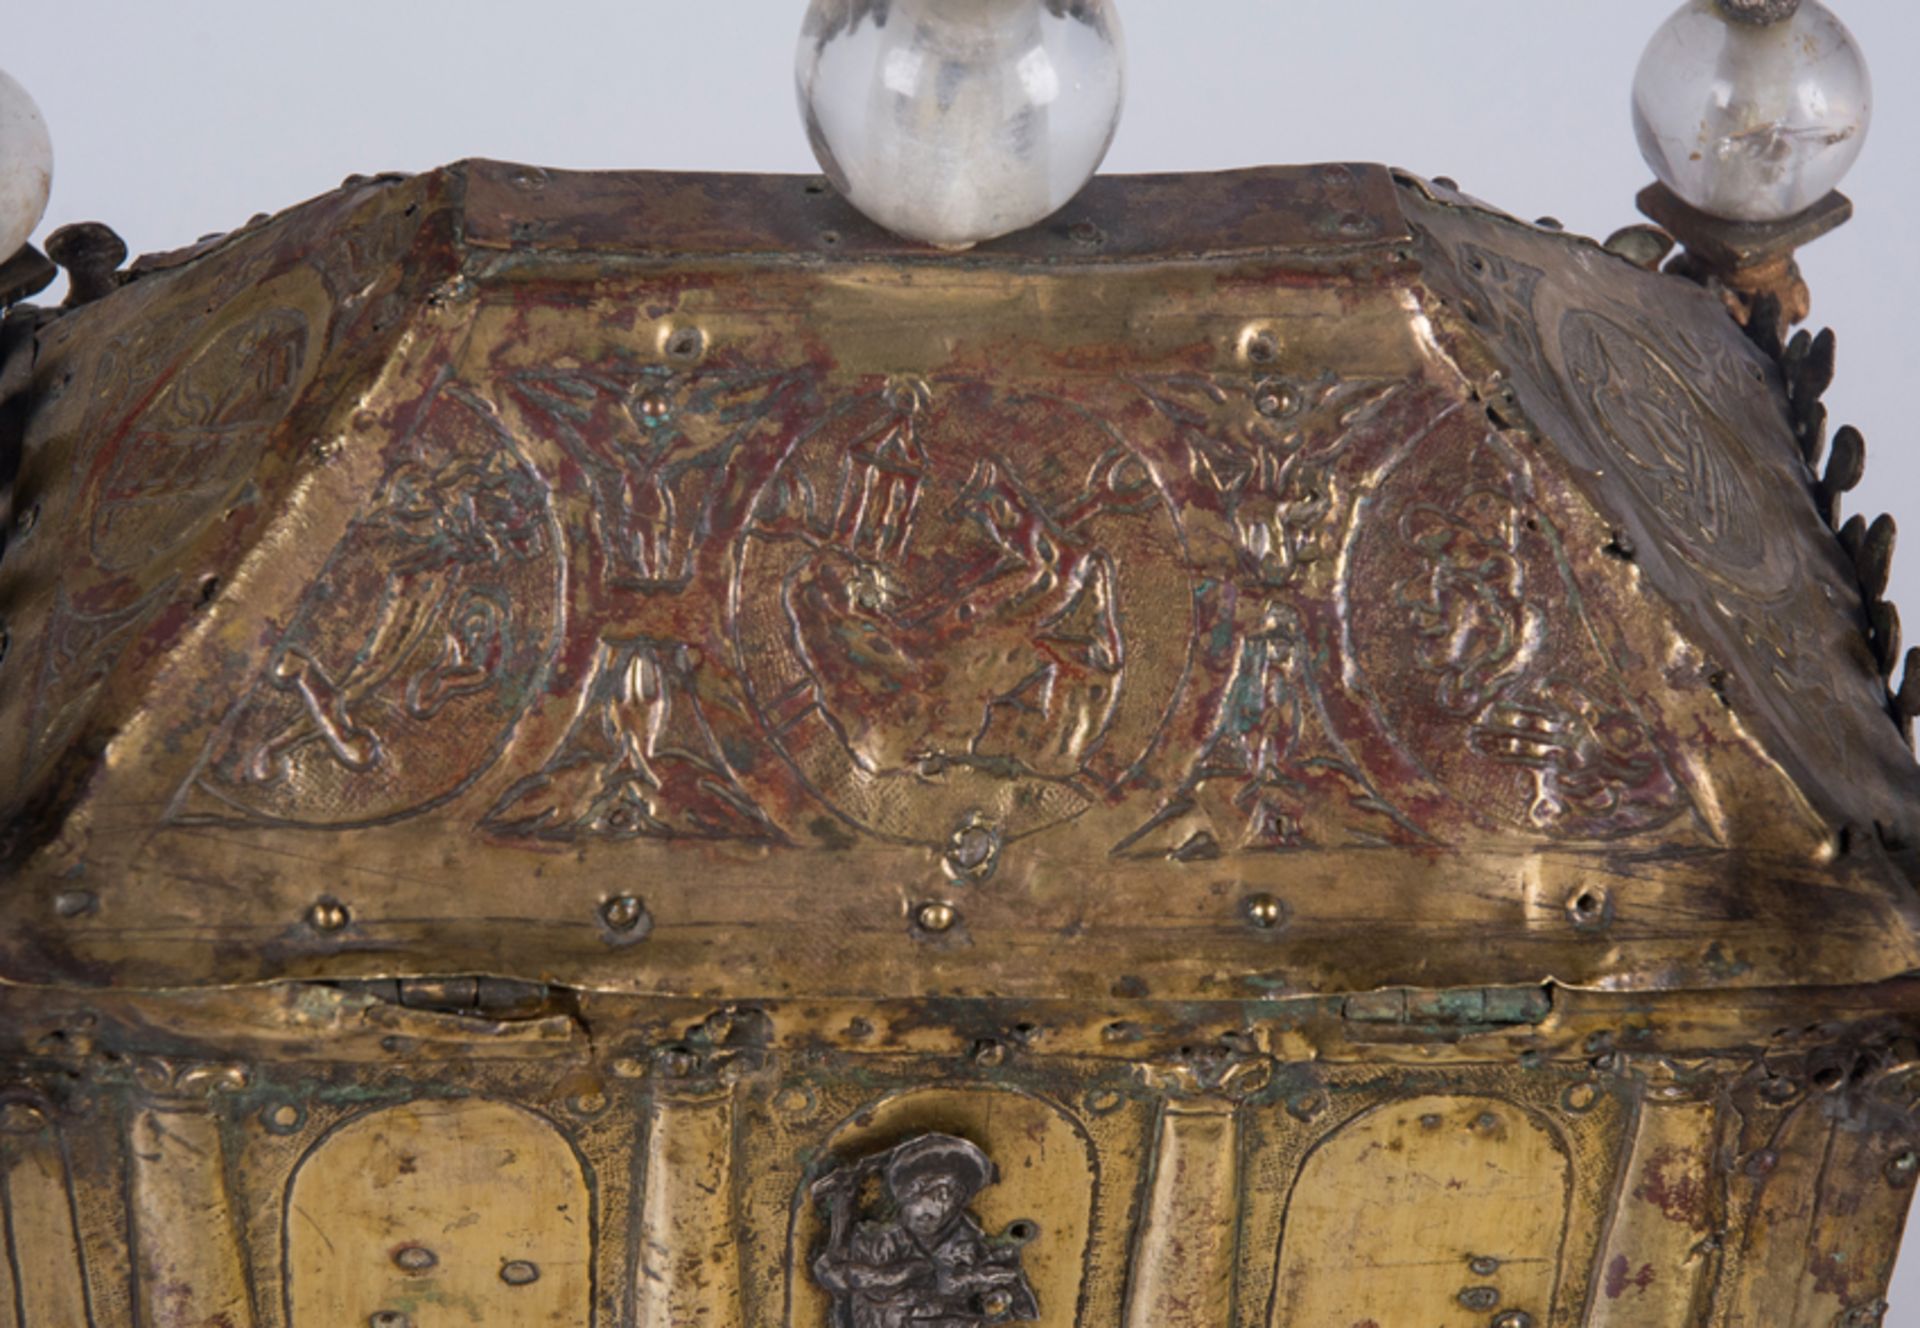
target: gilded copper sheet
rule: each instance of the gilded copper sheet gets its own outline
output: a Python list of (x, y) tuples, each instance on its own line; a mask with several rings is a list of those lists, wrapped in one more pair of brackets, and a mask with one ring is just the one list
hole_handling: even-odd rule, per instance
[(10, 641), (0, 706), (10, 885), (0, 893), (0, 974), (13, 981), (162, 984), (489, 971), (620, 992), (800, 994), (1106, 995), (1121, 980), (1168, 999), (1499, 982), (1657, 988), (1880, 979), (1917, 965), (1912, 890), (1885, 850), (1911, 822), (1916, 777), (1860, 632), (1860, 602), (1779, 413), (1772, 371), (1703, 291), (1357, 165), (1101, 182), (1053, 223), (952, 259), (879, 236), (801, 178), (560, 174), (478, 162), (420, 178), (360, 184), (199, 251), (147, 263), (139, 280), (42, 330), (20, 501), (41, 514), (0, 570)]

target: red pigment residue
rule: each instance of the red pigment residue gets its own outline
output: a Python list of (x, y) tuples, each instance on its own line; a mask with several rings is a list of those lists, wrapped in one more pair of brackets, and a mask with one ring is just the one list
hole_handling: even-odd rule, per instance
[(1690, 1224), (1703, 1231), (1707, 1225), (1703, 1170), (1697, 1158), (1687, 1150), (1669, 1146), (1657, 1149), (1648, 1159), (1640, 1185), (1634, 1191), (1634, 1197), (1655, 1205), (1669, 1221)]
[(1643, 1264), (1637, 1273), (1631, 1272), (1628, 1258), (1623, 1254), (1615, 1256), (1607, 1266), (1604, 1284), (1604, 1293), (1610, 1299), (1619, 1299), (1630, 1286), (1644, 1293), (1655, 1279), (1652, 1264)]

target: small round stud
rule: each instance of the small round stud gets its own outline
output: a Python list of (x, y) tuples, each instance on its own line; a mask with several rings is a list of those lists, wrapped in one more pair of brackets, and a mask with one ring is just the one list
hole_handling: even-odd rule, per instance
[(1293, 1118), (1303, 1123), (1309, 1123), (1321, 1116), (1330, 1105), (1329, 1094), (1322, 1088), (1312, 1088), (1292, 1094), (1286, 1101), (1286, 1109)]
[(706, 352), (708, 344), (707, 334), (701, 327), (689, 325), (671, 328), (664, 331), (661, 338), (661, 349), (667, 358), (682, 363), (688, 363), (699, 360)]
[(416, 1274), (424, 1272), (436, 1266), (438, 1262), (437, 1255), (430, 1249), (422, 1245), (411, 1244), (402, 1246), (392, 1253), (392, 1262), (403, 1271)]
[(1242, 905), (1247, 921), (1256, 928), (1263, 930), (1272, 930), (1281, 926), (1287, 919), (1287, 910), (1283, 901), (1273, 894), (1263, 892), (1248, 897)]
[(1886, 1167), (1886, 1174), (1892, 1184), (1903, 1187), (1912, 1184), (1920, 1173), (1920, 1154), (1912, 1150), (1905, 1150), (1890, 1159)]
[(1251, 324), (1242, 331), (1238, 344), (1239, 355), (1248, 364), (1257, 367), (1271, 365), (1280, 358), (1280, 340), (1273, 330), (1263, 324)]
[(921, 904), (915, 911), (915, 922), (922, 931), (936, 934), (945, 933), (952, 929), (958, 920), (958, 911), (950, 904), (943, 901), (931, 901)]
[(315, 902), (308, 910), (306, 920), (313, 930), (323, 933), (337, 932), (345, 928), (351, 919), (350, 912), (345, 905), (330, 897), (323, 897)]
[(97, 910), (98, 898), (93, 892), (85, 890), (72, 890), (59, 892), (54, 898), (54, 908), (57, 915), (63, 918), (72, 918), (90, 915)]
[(1253, 396), (1255, 408), (1260, 415), (1270, 418), (1278, 418), (1292, 415), (1299, 410), (1302, 400), (1299, 390), (1292, 385), (1269, 378), (1255, 385)]
[(643, 389), (632, 398), (631, 413), (638, 422), (650, 428), (663, 424), (672, 414), (672, 401), (668, 394), (659, 387)]
[(1567, 901), (1566, 912), (1568, 919), (1575, 928), (1584, 931), (1601, 929), (1611, 920), (1611, 902), (1607, 891), (1601, 887), (1587, 886), (1576, 889)]
[(610, 930), (617, 932), (633, 932), (648, 918), (648, 912), (643, 901), (634, 895), (620, 895), (607, 900), (600, 909), (601, 919)]
[(947, 873), (952, 879), (986, 880), (996, 870), (1001, 844), (1000, 834), (992, 825), (970, 818), (959, 826), (949, 838), (944, 864)]
[(509, 1286), (522, 1286), (531, 1284), (540, 1278), (540, 1270), (536, 1264), (527, 1260), (513, 1260), (504, 1264), (500, 1271), (500, 1279)]

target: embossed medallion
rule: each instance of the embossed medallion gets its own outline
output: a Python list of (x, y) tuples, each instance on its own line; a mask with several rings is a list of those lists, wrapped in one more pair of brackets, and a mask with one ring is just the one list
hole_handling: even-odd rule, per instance
[(306, 314), (291, 307), (272, 307), (231, 326), (197, 348), (153, 393), (95, 460), (89, 480), (93, 504), (89, 548), (102, 569), (127, 570), (154, 561), (189, 538), (227, 495), (246, 481), (302, 381), (312, 338)]
[(366, 824), (421, 811), (455, 792), (491, 762), (527, 703), (557, 638), (561, 550), (544, 480), (529, 466), (486, 406), (458, 389), (447, 389), (430, 410), (425, 424), (386, 477), (369, 510), (354, 521), (275, 649), (265, 675), (230, 715), (178, 816), (182, 819), (256, 818), (312, 825)]
[(1007, 395), (984, 384), (901, 385), (843, 406), (798, 443), (761, 493), (737, 552), (731, 623), (741, 671), (767, 734), (817, 795), (851, 822), (885, 838), (938, 844), (968, 815), (988, 814), (1009, 838), (1076, 816), (1102, 790), (1124, 781), (1159, 733), (1187, 666), (1194, 611), (1180, 530), (1153, 470), (1108, 425), (1078, 407), (1053, 399)]
[(1554, 526), (1530, 494), (1532, 482), (1523, 458), (1495, 434), (1478, 442), (1413, 449), (1391, 471), (1377, 500), (1378, 518), (1356, 536), (1349, 575), (1392, 587), (1390, 595), (1352, 596), (1352, 646), (1387, 723), (1435, 781), (1480, 813), (1556, 837), (1607, 838), (1665, 824), (1689, 809), (1689, 801), (1581, 614)]
[(1800, 568), (1796, 551), (1757, 520), (1761, 508), (1748, 475), (1754, 463), (1745, 444), (1701, 400), (1689, 383), (1711, 381), (1714, 375), (1703, 350), (1695, 349), (1684, 368), (1663, 352), (1650, 330), (1637, 333), (1596, 310), (1572, 309), (1560, 321), (1560, 345), (1577, 403), (1588, 422), (1610, 440), (1620, 463), (1617, 471), (1659, 518), (1656, 528), (1665, 543), (1692, 566), (1742, 597), (1767, 601), (1789, 588)]

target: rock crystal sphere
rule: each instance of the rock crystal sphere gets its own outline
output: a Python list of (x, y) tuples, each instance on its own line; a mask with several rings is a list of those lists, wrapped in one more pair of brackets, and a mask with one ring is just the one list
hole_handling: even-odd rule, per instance
[(51, 189), (53, 158), (50, 137), (42, 114), (23, 86), (5, 72), (0, 70), (0, 262), (4, 262), (26, 244), (45, 213)]
[(896, 233), (947, 248), (960, 248), (1031, 225), (1064, 205), (1094, 173), (1113, 138), (1123, 102), (1124, 56), (1120, 21), (1110, 0), (813, 0), (803, 24), (795, 65), (799, 100), (814, 152), (833, 185), (867, 216)]
[(1854, 38), (1836, 16), (1816, 0), (1804, 0), (1793, 18), (1762, 26), (1726, 18), (1713, 0), (1689, 0), (1656, 31), (1640, 61), (1633, 86), (1633, 119), (1642, 154), (1664, 184), (1693, 207), (1731, 221), (1775, 222), (1806, 210), (1837, 185), (1859, 154), (1869, 126), (1871, 94), (1868, 70)]

